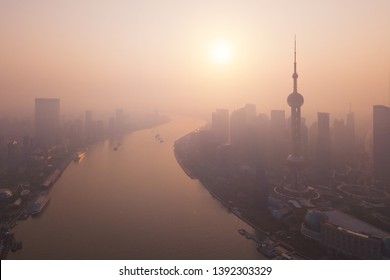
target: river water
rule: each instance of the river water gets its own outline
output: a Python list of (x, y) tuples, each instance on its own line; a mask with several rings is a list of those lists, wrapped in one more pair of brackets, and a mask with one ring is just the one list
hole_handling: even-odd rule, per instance
[[(203, 125), (205, 121), (182, 117), (174, 117), (171, 122), (149, 129), (134, 132), (125, 136), (120, 140), (122, 144), (117, 151), (112, 150), (117, 142), (109, 141), (98, 143), (89, 149), (84, 160), (78, 163), (72, 162), (51, 190), (51, 200), (47, 207), (36, 217), (21, 222), (14, 228), (16, 239), (23, 242), (23, 249), (8, 255), (8, 259), (260, 259), (265, 258), (256, 251), (254, 242), (246, 239), (237, 232), (240, 227), (253, 232), (250, 227), (229, 212), (196, 180), (190, 179), (181, 169), (174, 157), (173, 146), (175, 140)], [(165, 140), (162, 144), (154, 136), (158, 133)]]

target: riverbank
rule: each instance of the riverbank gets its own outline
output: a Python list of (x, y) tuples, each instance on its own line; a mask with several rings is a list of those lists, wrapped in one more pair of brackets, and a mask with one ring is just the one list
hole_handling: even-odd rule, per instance
[[(39, 156), (39, 163), (37, 155), (37, 163), (32, 165), (31, 169), (28, 170), (31, 175), (34, 179), (18, 185), (12, 191), (13, 195), (8, 203), (3, 205), (0, 218), (0, 227), (2, 232), (10, 234), (16, 238), (21, 238), (16, 234), (15, 236), (13, 229), (20, 223), (28, 219), (31, 215), (34, 203), (40, 195), (49, 195), (56, 184), (71, 163), (81, 161), (84, 156), (88, 156), (88, 151), (95, 145), (110, 138), (104, 138), (92, 143), (75, 147), (71, 149), (64, 147), (60, 149), (53, 148)], [(7, 234), (3, 234), (0, 240), (2, 244), (9, 244)], [(9, 245), (7, 250), (1, 250), (1, 259), (6, 259), (9, 249)], [(155, 124), (155, 126), (161, 125), (171, 121), (165, 117), (164, 120)], [(154, 126), (149, 123), (147, 127), (139, 127), (138, 130), (147, 129)], [(13, 202), (20, 199), (21, 203), (17, 205)], [(42, 208), (42, 212), (37, 216), (44, 214), (45, 209)], [(133, 129), (130, 133), (137, 131)], [(116, 137), (123, 137), (128, 134)], [(78, 156), (82, 153), (82, 157)], [(25, 196), (23, 193), (27, 193)]]
[[(138, 131), (121, 139), (122, 146), (116, 151), (112, 150), (118, 140), (98, 143), (88, 150), (85, 159), (80, 164), (72, 163), (53, 188), (51, 204), (36, 218), (21, 222), (15, 229), (16, 237), (23, 242), (23, 249), (9, 254), (8, 259), (113, 259), (119, 260), (156, 259), (168, 260), (181, 259), (193, 260), (210, 259), (220, 260), (237, 259), (264, 259), (256, 250), (255, 242), (242, 237), (237, 231), (241, 227), (252, 233), (252, 229), (223, 207), (196, 181), (186, 176), (174, 157), (172, 149), (174, 140), (203, 123), (200, 119), (179, 116), (172, 119), (172, 122), (155, 128)], [(156, 140), (155, 134), (160, 134), (164, 140), (164, 144)]]
[(245, 217), (244, 213), (240, 212), (238, 208), (233, 204), (235, 203), (230, 203), (223, 198), (220, 194), (213, 190), (213, 189), (210, 185), (210, 183), (203, 179), (198, 179), (201, 183), (216, 200), (217, 200), (232, 213), (247, 224), (251, 226), (253, 228), (258, 232), (265, 236), (270, 237), (270, 232), (265, 230), (264, 229), (259, 227), (260, 226), (254, 223), (256, 222), (251, 221), (249, 218)]
[[(258, 251), (268, 258), (280, 258), (303, 259), (308, 259), (310, 258), (301, 253), (296, 252), (295, 248), (278, 237), (278, 233), (282, 232), (280, 229), (280, 222), (273, 219), (265, 208), (249, 206), (244, 201), (250, 200), (250, 197), (243, 200), (242, 196), (249, 197), (241, 191), (236, 192), (231, 190), (231, 183), (217, 175), (212, 164), (201, 163), (197, 154), (197, 149), (192, 142), (192, 137), (196, 137), (194, 132), (184, 136), (176, 141), (174, 147), (174, 152), (176, 160), (183, 170), (190, 178), (198, 180), (211, 195), (214, 198), (220, 202), (226, 209), (255, 230), (254, 238), (252, 238), (257, 244)], [(271, 248), (272, 254), (265, 254), (265, 252)]]

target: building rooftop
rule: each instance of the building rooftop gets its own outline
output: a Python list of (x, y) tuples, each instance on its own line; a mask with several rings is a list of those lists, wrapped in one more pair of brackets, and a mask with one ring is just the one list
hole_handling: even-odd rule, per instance
[(354, 217), (345, 213), (335, 210), (329, 210), (331, 211), (326, 211), (322, 212), (329, 218), (327, 222), (340, 227), (346, 230), (348, 230), (356, 233), (379, 238), (389, 237), (390, 233), (381, 230), (373, 226)]

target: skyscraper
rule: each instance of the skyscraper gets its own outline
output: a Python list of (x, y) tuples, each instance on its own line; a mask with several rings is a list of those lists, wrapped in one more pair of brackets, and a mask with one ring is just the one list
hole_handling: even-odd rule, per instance
[(35, 135), (37, 142), (38, 146), (47, 148), (56, 144), (58, 140), (59, 136), (59, 125), (60, 103), (60, 99), (54, 98), (35, 98)]
[(385, 188), (390, 190), (390, 174), (389, 170), (390, 166), (390, 108), (382, 105), (375, 105), (373, 108), (373, 159), (374, 175), (377, 185)]
[(287, 101), (288, 104), (291, 108), (291, 131), (292, 151), (287, 160), (290, 167), (291, 183), (291, 188), (297, 191), (302, 190), (303, 187), (301, 183), (300, 175), (301, 171), (301, 167), (304, 163), (304, 159), (301, 153), (301, 107), (304, 103), (304, 99), (302, 95), (298, 93), (297, 86), (297, 78), (298, 80), (296, 57), (296, 43), (295, 41), (294, 50), (294, 72), (292, 76), (293, 80), (293, 92), (288, 96)]
[(239, 109), (232, 112), (230, 118), (230, 142), (232, 145), (233, 149), (237, 152), (237, 156), (246, 158), (248, 160), (252, 160), (257, 157), (253, 151), (256, 150), (257, 145), (258, 145), (256, 137), (257, 133), (256, 128), (256, 109), (255, 105), (251, 104), (246, 104), (245, 107)]
[(317, 160), (323, 172), (330, 168), (331, 150), (330, 128), (329, 113), (319, 112), (318, 113), (318, 125), (317, 148)]
[(245, 106), (232, 112), (230, 116), (230, 140), (231, 144), (236, 145), (240, 145), (244, 144), (246, 140), (250, 137), (250, 133), (253, 132), (253, 126), (255, 125), (256, 117), (256, 109), (255, 105), (251, 104), (246, 104)]

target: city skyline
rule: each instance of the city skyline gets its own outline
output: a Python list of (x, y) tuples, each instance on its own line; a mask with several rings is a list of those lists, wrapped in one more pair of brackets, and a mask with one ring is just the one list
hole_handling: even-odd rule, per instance
[[(256, 249), (264, 256), (271, 258), (277, 256), (282, 259), (333, 258), (341, 254), (341, 258), (376, 259), (386, 259), (390, 254), (387, 215), (389, 195), (388, 180), (382, 174), (386, 174), (386, 156), (377, 159), (377, 155), (387, 153), (390, 122), (387, 106), (373, 106), (374, 124), (374, 174), (370, 174), (368, 158), (369, 152), (361, 146), (351, 145), (362, 140), (362, 135), (356, 137), (354, 115), (350, 111), (345, 121), (334, 122), (334, 132), (342, 133), (339, 138), (330, 139), (329, 113), (318, 112), (317, 138), (308, 138), (308, 129), (301, 119), (302, 94), (298, 93), (296, 47), (294, 49), (293, 91), (286, 100), (291, 108), (290, 121), (283, 110), (272, 110), (270, 119), (258, 113), (254, 104), (247, 104), (230, 115), (228, 109), (218, 109), (212, 113), (211, 128), (194, 131), (173, 142), (174, 154), (180, 166), (191, 179), (197, 179), (216, 197), (228, 205), (229, 212), (255, 226), (256, 232), (263, 232), (267, 237), (260, 242), (249, 232), (242, 228), (238, 230), (240, 234), (259, 243)], [(2, 167), (7, 176), (3, 182), (14, 182), (26, 179), (26, 183), (14, 184), (13, 189), (1, 188), (1, 207), (6, 210), (2, 215), (11, 215), (11, 226), (14, 218), (28, 219), (29, 213), (12, 216), (12, 202), (14, 194), (22, 201), (26, 201), (21, 191), (34, 191), (37, 195), (30, 214), (38, 216), (50, 199), (49, 193), (74, 158), (73, 168), (81, 168), (87, 149), (80, 147), (91, 144), (90, 165), (95, 157), (94, 150), (104, 149), (102, 160), (109, 160), (108, 153), (122, 152), (139, 164), (145, 152), (140, 149), (138, 156), (128, 150), (135, 143), (129, 140), (137, 127), (130, 126), (123, 109), (116, 109), (106, 128), (101, 121), (95, 121), (92, 110), (86, 110), (84, 125), (82, 120), (68, 123), (60, 138), (54, 137), (59, 126), (59, 109), (60, 99), (46, 98), (36, 98), (36, 141), (24, 137), (22, 146), (15, 140), (7, 144), (7, 156)], [(158, 132), (153, 138), (154, 128), (143, 131), (149, 140), (138, 143), (154, 149), (166, 142)], [(332, 143), (344, 145), (346, 141), (350, 149), (343, 148), (346, 157), (341, 161), (330, 152)], [(275, 243), (275, 252), (271, 252), (267, 240), (282, 240), (287, 236), (293, 242), (295, 250)], [(168, 120), (155, 114), (151, 124), (162, 130)], [(317, 147), (325, 148), (325, 152), (309, 153), (307, 148), (317, 141)], [(100, 176), (90, 176), (88, 180), (104, 180), (112, 176), (102, 170)], [(289, 228), (286, 233), (275, 225), (276, 220), (286, 222)], [(364, 211), (368, 207), (375, 209), (366, 216), (357, 216), (355, 211)], [(12, 241), (12, 253), (20, 250), (22, 245), (17, 241)], [(310, 171), (308, 178), (302, 176), (304, 163)], [(290, 166), (290, 178), (282, 174), (285, 166)], [(106, 168), (111, 172), (117, 172), (111, 162)], [(346, 237), (353, 239), (347, 244), (339, 245)], [(340, 200), (350, 208), (339, 208)], [(128, 181), (135, 175), (128, 171)], [(38, 148), (41, 141), (47, 149)], [(150, 154), (145, 161), (155, 160)], [(2, 242), (9, 242), (7, 233)], [(102, 258), (97, 251), (93, 258)], [(42, 173), (47, 176), (42, 184)], [(325, 246), (331, 251), (325, 251), (320, 246)], [(90, 187), (95, 184), (86, 183), (85, 187)], [(66, 248), (59, 256), (66, 254)], [(300, 225), (302, 231), (296, 232)], [(124, 148), (120, 141), (125, 141)], [(288, 253), (281, 253), (288, 248)], [(169, 258), (169, 254), (161, 258)]]
[(34, 122), (35, 132), (34, 136), (37, 140), (38, 146), (46, 147), (50, 147), (54, 145), (59, 142), (60, 116), (60, 99), (50, 98), (35, 98), (35, 117)]
[(0, 106), (0, 259), (114, 259), (118, 260), (263, 259), (337, 259), (390, 260), (390, 105), (390, 38), (386, 33), (390, 28), (390, 2), (377, 0), (370, 4), (351, 1), (322, 3), (305, 0), (273, 2), (249, 0), (244, 2), (219, 0), (184, 3), (178, 0), (158, 1), (119, 1), (111, 4), (101, 0), (55, 2), (46, 0), (38, 0), (34, 3), (22, 0), (0, 2), (0, 11), (0, 47), (0, 95), (3, 101)]

